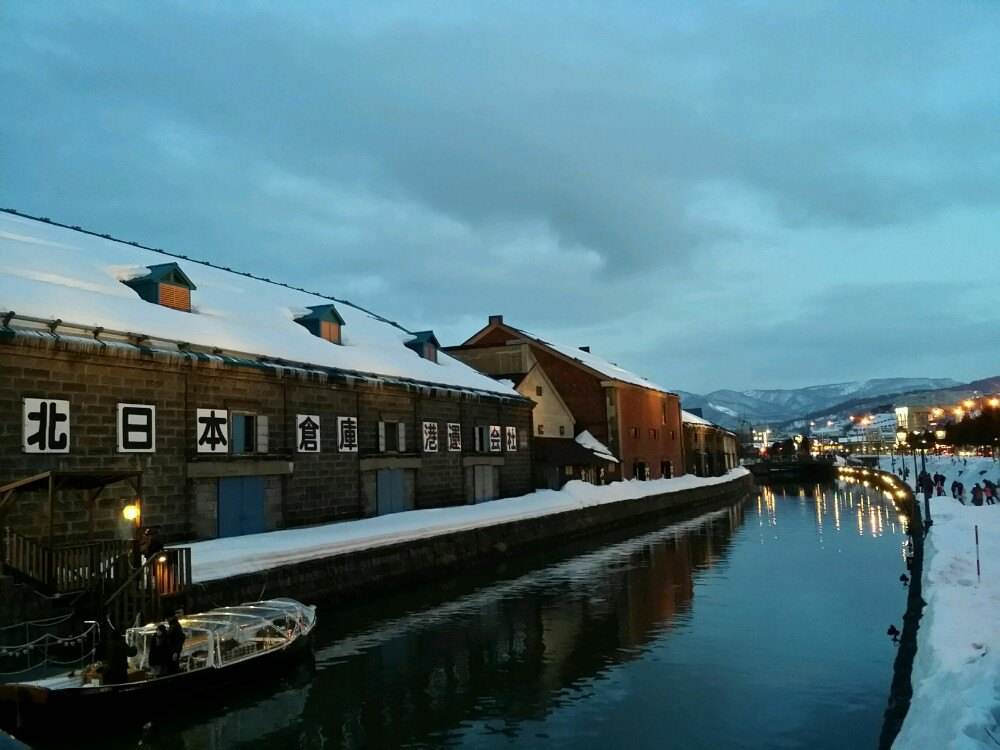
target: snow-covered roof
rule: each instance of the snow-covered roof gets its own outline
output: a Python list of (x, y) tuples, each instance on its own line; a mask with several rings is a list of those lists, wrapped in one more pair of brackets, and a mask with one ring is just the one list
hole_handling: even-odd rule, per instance
[(592, 452), (599, 457), (615, 463), (619, 462), (610, 449), (589, 432), (585, 430), (575, 437), (575, 441)]
[(521, 329), (503, 323), (504, 326), (521, 334), (554, 351), (563, 356), (576, 361), (589, 368), (611, 379), (667, 393), (669, 390), (651, 381), (601, 357), (581, 349), (556, 343)]
[[(442, 353), (435, 362), (424, 359), (405, 345), (415, 334), (346, 301), (293, 288), (101, 236), (7, 212), (0, 212), (0, 310), (30, 317), (142, 334), (150, 337), (353, 372), (399, 378), (520, 398), (515, 390)], [(147, 302), (122, 281), (146, 274), (148, 267), (173, 260), (197, 286), (190, 313)], [(313, 306), (328, 304), (333, 300), (344, 320), (341, 346), (319, 338), (294, 321)]]
[(682, 423), (706, 426), (710, 426), (715, 427), (716, 425), (708, 420), (705, 419), (686, 410), (682, 410)]

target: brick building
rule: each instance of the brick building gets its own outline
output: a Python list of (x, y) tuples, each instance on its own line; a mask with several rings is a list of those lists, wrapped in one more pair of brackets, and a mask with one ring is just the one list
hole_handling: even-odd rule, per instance
[(735, 434), (705, 419), (701, 415), (684, 410), (682, 414), (687, 472), (699, 476), (713, 476), (722, 474), (738, 465), (738, 440)]
[[(166, 539), (210, 538), (429, 507), (446, 506), (522, 494), (531, 489), (531, 401), (441, 352), (432, 331), (412, 332), (350, 303), (75, 229), (3, 211), (0, 226), (0, 486), (49, 470), (142, 471), (141, 524), (159, 526)], [(51, 506), (43, 492), (0, 496), (0, 522), (31, 538), (51, 536), (56, 544), (90, 535), (106, 538), (132, 533), (122, 509), (136, 502), (134, 489), (120, 482), (106, 489), (90, 510), (78, 494), (57, 493)]]
[[(684, 473), (683, 446), (680, 403), (677, 395), (590, 352), (588, 346), (575, 349), (558, 345), (505, 323), (502, 315), (489, 316), (488, 324), (459, 346), (447, 347), (445, 351), (482, 372), (498, 378), (513, 380), (520, 393), (536, 402), (533, 421), (536, 440), (575, 437), (586, 431), (618, 461), (603, 466), (606, 479), (670, 477)], [(572, 434), (567, 426), (572, 422)]]

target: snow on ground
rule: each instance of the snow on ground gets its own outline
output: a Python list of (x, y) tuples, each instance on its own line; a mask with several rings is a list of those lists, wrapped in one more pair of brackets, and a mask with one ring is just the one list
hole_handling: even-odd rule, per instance
[(599, 486), (572, 480), (560, 490), (540, 490), (523, 496), (486, 502), (482, 504), (418, 510), (332, 524), (205, 541), (191, 544), (193, 581), (200, 582), (259, 571), (283, 565), (475, 528), (532, 518), (610, 503), (634, 500), (653, 495), (724, 483), (746, 475), (747, 469), (737, 468), (720, 477), (700, 477), (685, 475), (677, 478), (644, 481), (630, 480)]
[[(932, 498), (931, 507), (934, 524), (925, 542), (923, 596), (927, 604), (918, 632), (918, 648), (913, 668), (914, 695), (907, 717), (893, 747), (899, 750), (969, 750), (1000, 746), (1000, 505), (980, 506), (962, 505), (949, 496)], [(956, 477), (966, 485), (966, 494), (973, 483), (987, 477), (994, 481), (1000, 480), (1000, 464), (988, 458), (952, 459), (948, 457), (928, 457), (928, 472), (939, 471), (947, 477), (946, 489)], [(982, 579), (976, 575), (975, 525), (979, 527)]]

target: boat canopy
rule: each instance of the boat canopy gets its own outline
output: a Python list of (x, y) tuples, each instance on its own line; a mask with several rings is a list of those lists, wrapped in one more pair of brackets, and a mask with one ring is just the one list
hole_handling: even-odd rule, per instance
[[(290, 599), (273, 599), (220, 608), (177, 618), (185, 637), (180, 659), (181, 671), (189, 671), (206, 667), (220, 666), (285, 645), (310, 629), (315, 617), (314, 608)], [(166, 623), (152, 623), (126, 630), (126, 641), (138, 651), (129, 661), (133, 669), (145, 670), (150, 667), (149, 656), (158, 628)]]

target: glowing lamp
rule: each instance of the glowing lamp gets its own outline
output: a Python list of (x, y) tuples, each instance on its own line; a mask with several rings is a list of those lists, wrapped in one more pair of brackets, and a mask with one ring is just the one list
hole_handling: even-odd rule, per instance
[(162, 564), (167, 562), (167, 556), (165, 555), (160, 555), (158, 558), (158, 562)]
[(135, 522), (140, 516), (140, 509), (138, 503), (133, 503), (125, 506), (122, 510), (122, 515), (124, 519), (131, 522)]
[(989, 399), (988, 403), (990, 407), (996, 408), (996, 407), (1000, 406), (1000, 398), (998, 398), (994, 397), (994, 398)]
[(963, 402), (963, 406), (967, 409), (972, 409), (975, 404), (974, 400), (968, 399), (964, 401)]
[(946, 437), (946, 430), (942, 429), (937, 429), (935, 432), (935, 436), (938, 441), (943, 441)]
[(905, 443), (907, 436), (907, 431), (904, 429), (899, 429), (896, 433), (897, 441), (900, 443)]

